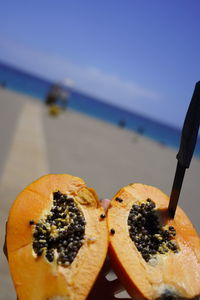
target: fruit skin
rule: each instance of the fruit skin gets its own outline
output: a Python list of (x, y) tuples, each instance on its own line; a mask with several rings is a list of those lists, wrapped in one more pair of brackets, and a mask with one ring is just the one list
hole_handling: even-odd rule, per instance
[[(79, 300), (85, 299), (89, 293), (104, 262), (107, 253), (108, 241), (107, 227), (106, 220), (100, 220), (99, 216), (104, 213), (104, 211), (94, 190), (87, 187), (82, 179), (66, 174), (51, 174), (42, 177), (31, 184), (20, 193), (14, 202), (10, 210), (7, 226), (6, 240), (10, 272), (14, 283), (17, 294), (19, 300), (47, 300), (58, 296), (62, 299)], [(55, 263), (50, 263), (42, 257), (36, 257), (32, 248), (33, 232), (33, 225), (29, 224), (32, 219), (36, 223), (50, 210), (53, 200), (52, 193), (58, 190), (63, 193), (73, 197), (78, 206), (83, 213), (86, 221), (85, 232), (85, 240), (76, 257), (70, 266), (66, 267)]]
[[(109, 235), (109, 255), (114, 269), (123, 284), (132, 298), (137, 300), (150, 299), (197, 299), (200, 294), (200, 240), (191, 222), (180, 207), (177, 208), (176, 215), (174, 220), (169, 220), (167, 210), (169, 199), (162, 191), (154, 187), (136, 183), (122, 188), (113, 198), (107, 215), (108, 231), (112, 228), (115, 230), (115, 235)], [(177, 253), (170, 252), (166, 254), (161, 254), (157, 256), (158, 258), (155, 265), (151, 265), (144, 260), (129, 236), (129, 232), (127, 222), (129, 212), (133, 204), (139, 201), (144, 201), (148, 198), (152, 199), (155, 203), (159, 211), (159, 214), (162, 219), (163, 225), (172, 226), (176, 228), (176, 240), (181, 250)], [(116, 201), (116, 197), (122, 199), (122, 202)]]

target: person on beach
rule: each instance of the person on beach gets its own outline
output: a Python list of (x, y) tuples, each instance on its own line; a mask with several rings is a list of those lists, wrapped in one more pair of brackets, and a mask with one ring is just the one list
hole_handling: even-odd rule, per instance
[(121, 128), (124, 128), (126, 124), (126, 121), (123, 119), (122, 119), (118, 122), (118, 126)]
[(60, 108), (65, 109), (67, 108), (69, 93), (63, 89), (59, 83), (56, 83), (51, 86), (46, 98), (45, 103), (46, 105), (50, 107), (50, 111), (49, 109), (50, 114), (56, 115), (59, 114), (60, 110)]
[(56, 104), (59, 94), (59, 90), (60, 88), (58, 84), (53, 84), (50, 88), (50, 89), (48, 93), (45, 101), (46, 105), (50, 106)]
[(2, 81), (0, 84), (0, 88), (6, 88), (6, 81)]

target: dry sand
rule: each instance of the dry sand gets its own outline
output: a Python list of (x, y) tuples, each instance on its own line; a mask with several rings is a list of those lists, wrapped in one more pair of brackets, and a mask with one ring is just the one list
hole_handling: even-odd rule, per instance
[[(95, 188), (100, 198), (111, 197), (123, 186), (133, 182), (139, 182), (160, 187), (166, 194), (170, 193), (176, 166), (176, 155), (177, 151), (163, 146), (153, 141), (137, 135), (132, 132), (120, 129), (112, 125), (72, 111), (63, 112), (57, 117), (50, 117), (45, 106), (41, 103), (29, 97), (6, 90), (0, 90), (0, 147), (1, 151), (0, 158), (0, 211), (1, 215), (0, 222), (0, 246), (2, 250), (4, 235), (4, 228), (10, 206), (17, 194), (30, 182), (43, 175), (49, 173), (69, 173), (83, 178), (88, 185)], [(199, 192), (200, 159), (193, 158), (190, 168), (186, 173), (180, 199), (180, 206), (186, 211), (196, 228), (200, 233), (199, 216), (200, 207)], [(0, 300), (11, 300), (15, 299), (13, 286), (9, 275), (7, 263), (0, 249)]]

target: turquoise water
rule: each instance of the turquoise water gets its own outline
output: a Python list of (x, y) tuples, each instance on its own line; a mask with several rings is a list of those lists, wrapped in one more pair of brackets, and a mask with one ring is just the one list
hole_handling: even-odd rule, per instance
[[(124, 122), (124, 128), (134, 131), (154, 140), (163, 145), (175, 148), (178, 151), (181, 133), (179, 129), (167, 125), (143, 116), (133, 112), (128, 111), (112, 105), (107, 104), (103, 101), (96, 99), (73, 90), (71, 90), (68, 107), (72, 109), (97, 118), (110, 123), (117, 125), (122, 121)], [(27, 94), (44, 101), (52, 82), (43, 79), (27, 73), (10, 66), (0, 63), (0, 84), (6, 88)], [(195, 151), (195, 155), (200, 156), (200, 139), (198, 139)]]

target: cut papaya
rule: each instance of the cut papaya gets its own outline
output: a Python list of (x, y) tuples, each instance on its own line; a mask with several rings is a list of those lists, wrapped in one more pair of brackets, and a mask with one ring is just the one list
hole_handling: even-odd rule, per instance
[(94, 190), (87, 187), (82, 179), (69, 175), (60, 175), (47, 175), (32, 183), (19, 194), (11, 208), (8, 220), (6, 240), (8, 256), (8, 260), (11, 274), (19, 300), (32, 300), (63, 299), (77, 300), (86, 299), (101, 268), (106, 257), (108, 244), (108, 236), (106, 220), (100, 216), (105, 213)]
[(107, 218), (110, 240), (109, 249), (109, 253), (114, 269), (130, 295), (134, 299), (197, 299), (200, 293), (200, 240), (191, 222), (180, 207), (177, 208), (176, 214), (173, 220), (169, 220), (167, 210), (169, 199), (165, 194), (158, 189), (154, 187), (141, 184), (130, 184), (119, 191), (112, 199)]

